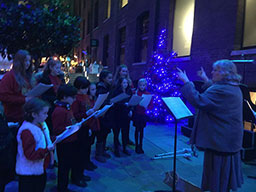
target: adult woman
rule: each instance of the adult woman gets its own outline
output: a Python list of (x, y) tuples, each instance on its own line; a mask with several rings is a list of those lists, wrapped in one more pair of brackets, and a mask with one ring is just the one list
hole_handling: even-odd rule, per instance
[(206, 82), (209, 86), (203, 93), (199, 94), (195, 89), (193, 85), (189, 80), (185, 72), (182, 72), (179, 68), (178, 78), (184, 82), (184, 86), (180, 89), (183, 95), (198, 111), (195, 121), (193, 131), (191, 136), (190, 143), (204, 150), (204, 165), (201, 189), (204, 191), (221, 191), (237, 190), (241, 185), (243, 181), (241, 168), (240, 151), (242, 147), (243, 130), (242, 115), (242, 94), (238, 85), (241, 78), (237, 73), (236, 67), (230, 60), (219, 60), (213, 64), (212, 79), (212, 84), (211, 86), (202, 68), (199, 74)]
[(24, 50), (19, 50), (15, 55), (13, 62), (13, 69), (6, 73), (0, 83), (0, 100), (4, 107), (4, 112), (6, 116), (7, 121), (12, 122), (22, 122), (24, 119), (24, 114), (23, 107), (24, 103), (32, 98), (25, 96), (29, 89), (31, 89), (35, 82), (34, 78), (32, 78), (32, 67), (30, 61), (31, 57), (28, 51)]

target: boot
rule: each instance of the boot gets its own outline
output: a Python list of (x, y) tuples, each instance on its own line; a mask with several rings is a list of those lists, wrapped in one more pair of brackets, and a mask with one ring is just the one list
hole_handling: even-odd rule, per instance
[(106, 161), (105, 157), (103, 155), (104, 148), (103, 143), (96, 143), (96, 148), (95, 159), (98, 161), (102, 163), (105, 163)]
[(120, 157), (119, 147), (115, 147), (114, 152), (115, 157)]
[(136, 153), (139, 154), (140, 154), (139, 151), (139, 145), (136, 145), (135, 150)]
[(138, 149), (139, 153), (140, 154), (144, 154), (144, 150), (142, 148), (142, 144), (140, 144)]
[(108, 154), (105, 149), (106, 147), (106, 143), (103, 143), (103, 153), (102, 154), (104, 158), (109, 159), (111, 158), (111, 155)]

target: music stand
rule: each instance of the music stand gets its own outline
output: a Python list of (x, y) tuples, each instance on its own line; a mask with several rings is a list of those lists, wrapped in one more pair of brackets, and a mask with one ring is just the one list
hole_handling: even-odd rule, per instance
[(175, 122), (175, 126), (174, 143), (174, 147), (173, 166), (173, 192), (177, 191), (176, 190), (176, 182), (175, 184), (176, 178), (176, 161), (177, 143), (177, 125), (179, 120), (182, 120), (193, 116), (193, 115), (184, 103), (180, 98), (181, 97), (164, 97), (162, 99), (167, 107), (169, 111), (174, 118)]

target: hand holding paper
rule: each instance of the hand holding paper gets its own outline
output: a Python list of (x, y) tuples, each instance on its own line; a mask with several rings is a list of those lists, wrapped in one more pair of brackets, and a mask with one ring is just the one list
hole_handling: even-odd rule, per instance
[(128, 106), (135, 106), (139, 104), (141, 102), (142, 98), (142, 97), (137, 95), (133, 95), (129, 101), (128, 104)]
[(106, 99), (108, 97), (109, 93), (105, 93), (107, 94), (99, 94), (97, 99), (95, 103), (93, 108), (94, 110), (95, 111), (99, 109)]
[(33, 89), (28, 92), (26, 96), (29, 97), (37, 97), (41, 95), (45, 92), (54, 85), (52, 84), (49, 85), (47, 84), (40, 83), (36, 85)]

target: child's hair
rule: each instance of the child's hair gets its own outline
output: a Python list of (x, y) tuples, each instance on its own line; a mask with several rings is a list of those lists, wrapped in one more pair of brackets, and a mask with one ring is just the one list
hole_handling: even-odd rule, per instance
[(51, 72), (50, 66), (51, 67), (52, 67), (60, 63), (60, 64), (62, 63), (58, 60), (55, 60), (51, 57), (50, 57), (47, 62), (45, 66), (44, 71), (43, 73), (48, 74), (52, 73)]
[(141, 83), (146, 83), (147, 85), (147, 82), (145, 78), (142, 78), (138, 80), (138, 85)]
[(77, 94), (77, 90), (74, 86), (68, 85), (60, 85), (60, 87), (58, 89), (57, 94), (57, 98), (58, 100), (62, 100), (65, 97), (73, 97)]
[[(90, 86), (94, 85), (96, 88), (96, 84), (95, 83), (91, 83)], [(88, 90), (88, 95), (91, 95), (90, 91), (90, 87)]]
[(130, 87), (129, 82), (130, 81), (126, 78), (119, 78), (119, 80), (117, 86), (118, 88), (119, 86), (122, 90), (122, 82), (125, 80), (127, 80), (128, 85), (126, 89), (128, 89)]
[(77, 89), (84, 89), (88, 88), (90, 84), (89, 80), (87, 80), (87, 78), (82, 76), (78, 76), (75, 80), (74, 83), (74, 87)]
[(29, 67), (26, 71), (25, 64), (25, 60), (27, 56), (30, 56), (29, 52), (26, 50), (19, 50), (15, 55), (13, 61), (13, 69), (15, 73), (16, 80), (18, 84), (20, 89), (27, 86), (27, 81), (25, 79), (26, 77), (28, 81), (30, 81), (32, 76), (32, 65), (31, 63)]
[(29, 122), (32, 122), (34, 119), (32, 115), (32, 113), (37, 113), (37, 114), (45, 107), (50, 107), (50, 105), (46, 102), (38, 98), (33, 98), (31, 99), (27, 102), (25, 103), (23, 107), (24, 108), (25, 116), (24, 114), (24, 119)]
[(128, 70), (127, 75), (126, 77), (130, 86), (132, 85), (132, 81), (130, 77), (129, 72), (127, 65), (123, 64), (119, 65), (115, 73), (114, 78), (114, 82), (117, 82), (120, 78), (120, 71), (124, 68), (126, 68)]
[(111, 72), (107, 70), (102, 70), (99, 76), (99, 81), (105, 82), (104, 81), (104, 80), (110, 73), (111, 75)]

